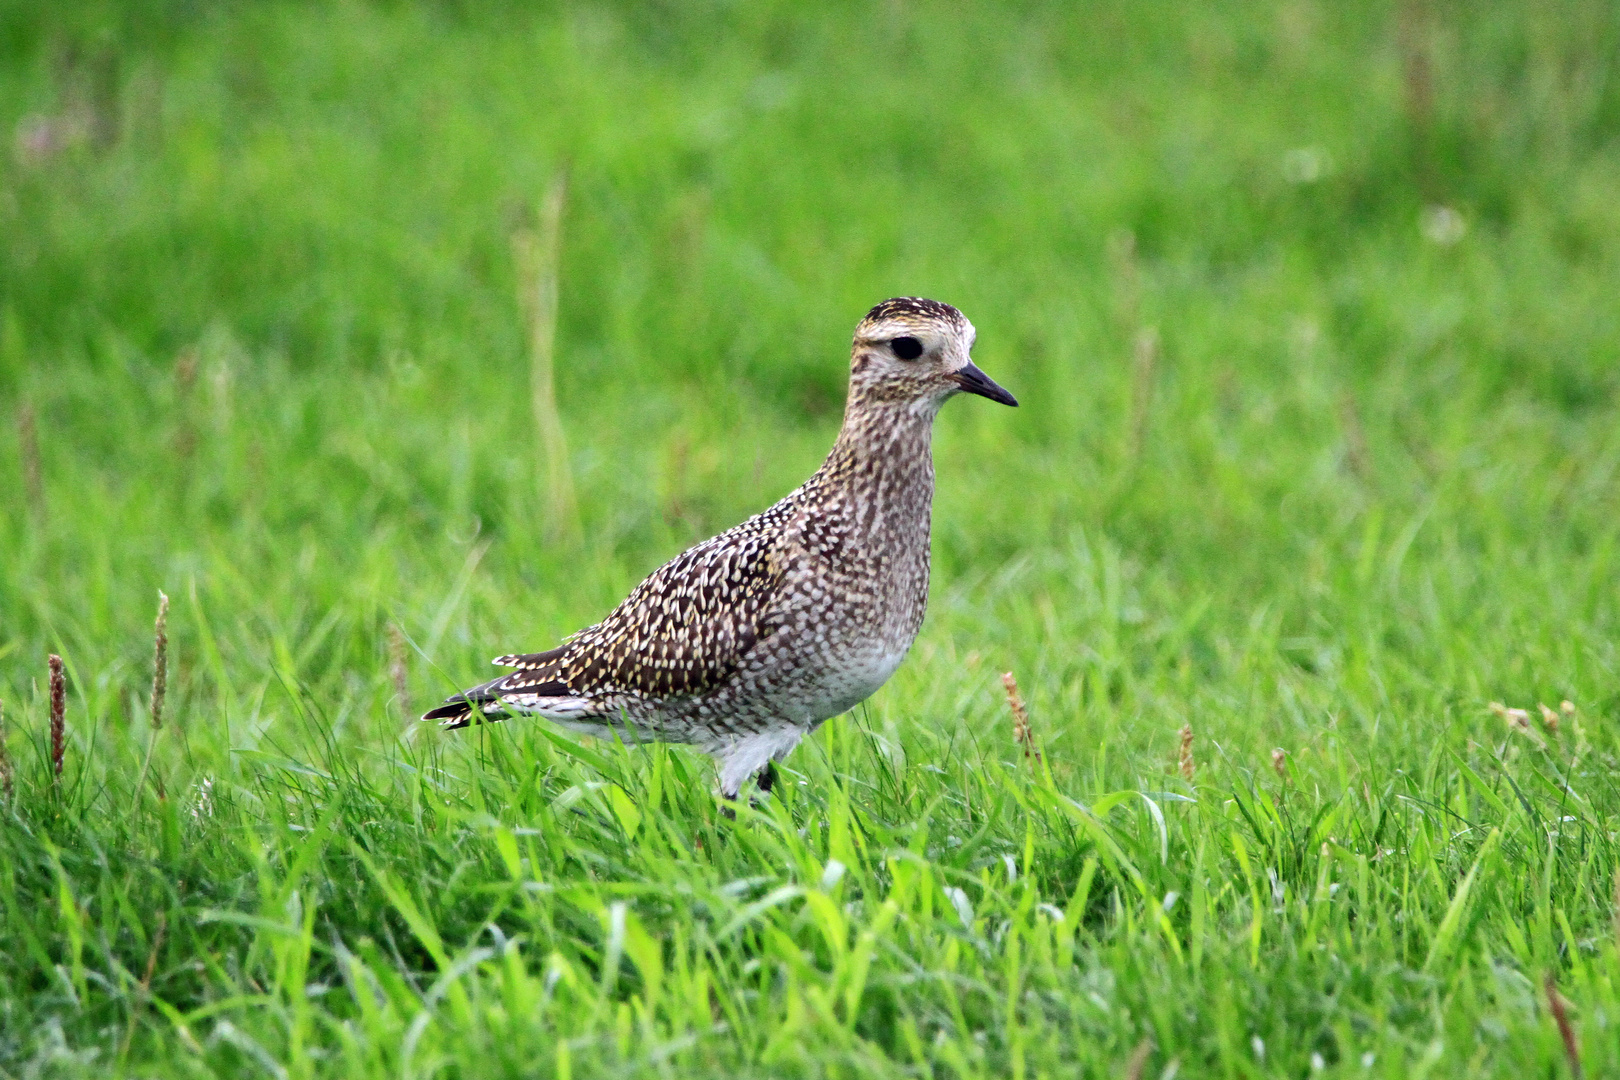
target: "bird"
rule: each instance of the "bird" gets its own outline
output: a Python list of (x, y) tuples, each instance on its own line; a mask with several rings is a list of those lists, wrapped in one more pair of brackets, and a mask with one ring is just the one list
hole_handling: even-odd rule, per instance
[(929, 582), (931, 506), (934, 486), (931, 441), (934, 419), (945, 401), (963, 392), (1015, 407), (1018, 401), (971, 362), (977, 330), (955, 306), (919, 297), (896, 297), (875, 305), (854, 329), (844, 421), (826, 460), (805, 483), (762, 512), (677, 556), (647, 577), (606, 617), (544, 652), (499, 656), (492, 663), (515, 670), (457, 693), (421, 717), (454, 729), (519, 714), (536, 714), (568, 730), (635, 743), (653, 740), (691, 745), (716, 759), (721, 797), (734, 801), (748, 778), (767, 794), (777, 779), (776, 767), (805, 736), (872, 695), (897, 670), (923, 623)]

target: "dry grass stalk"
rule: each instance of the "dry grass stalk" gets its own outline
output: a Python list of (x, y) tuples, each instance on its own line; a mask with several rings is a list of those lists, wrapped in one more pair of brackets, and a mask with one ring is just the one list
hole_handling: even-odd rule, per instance
[(65, 752), (65, 680), (63, 662), (58, 654), (50, 654), (48, 658), (49, 676), (50, 730), (53, 776), (59, 778), (63, 771)]
[(1396, 38), (1402, 64), (1403, 109), (1412, 140), (1413, 160), (1420, 188), (1431, 199), (1437, 187), (1433, 157), (1433, 133), (1436, 95), (1430, 40), (1432, 36), (1431, 21), (1425, 0), (1402, 0), (1397, 17)]
[(1352, 471), (1358, 479), (1365, 481), (1371, 474), (1368, 446), (1355, 397), (1348, 390), (1339, 397), (1339, 414), (1345, 440), (1347, 457)]
[(150, 989), (158, 956), (166, 937), (166, 912), (159, 910), (157, 922), (143, 976), (139, 984), (140, 995), (130, 1013), (120, 1052), (126, 1055), (140, 1016), (142, 1007), (150, 997)]
[[(0, 793), (9, 801), (13, 793), (14, 785), (14, 772), (13, 767), (6, 744), (6, 737), (7, 733), (4, 718), (4, 703), (0, 700)], [(1620, 883), (1620, 874), (1617, 874), (1617, 883)]]
[(1140, 305), (1140, 275), (1135, 235), (1128, 229), (1118, 229), (1110, 234), (1107, 241), (1108, 253), (1114, 269), (1115, 295), (1119, 318), (1126, 328), (1132, 330), (1137, 328)]
[(1159, 335), (1154, 327), (1144, 327), (1138, 331), (1135, 338), (1132, 370), (1130, 452), (1133, 458), (1139, 457), (1145, 444), (1160, 351)]
[(684, 433), (677, 433), (671, 448), (668, 493), (665, 503), (664, 516), (666, 522), (673, 525), (685, 519), (688, 511), (684, 504), (684, 497), (690, 454), (689, 441)]
[(25, 489), (30, 506), (39, 518), (44, 519), (46, 509), (36, 419), (32, 406), (25, 402), (18, 411), (17, 423)]
[(166, 623), (170, 599), (159, 589), (159, 606), (155, 622), (154, 641), (154, 667), (150, 709), (151, 725), (154, 730), (161, 728), (167, 681), (167, 655), (168, 641), (166, 631)]
[(566, 200), (567, 174), (559, 171), (540, 202), (538, 227), (517, 229), (511, 240), (517, 271), (521, 305), (528, 323), (531, 354), (531, 390), (533, 411), (545, 463), (546, 476), (547, 530), (553, 539), (578, 539), (580, 530), (565, 436), (556, 403), (554, 361), (562, 216)]
[(1160, 350), (1158, 330), (1141, 324), (1141, 277), (1136, 238), (1129, 229), (1119, 229), (1108, 237), (1108, 254), (1113, 265), (1117, 314), (1122, 328), (1132, 336), (1133, 350), (1131, 396), (1127, 451), (1132, 458), (1139, 456), (1145, 441)]
[(1139, 1080), (1143, 1075), (1146, 1064), (1153, 1048), (1153, 1041), (1151, 1037), (1143, 1039), (1136, 1047), (1127, 1062), (1124, 1074), (1126, 1080)]
[(1190, 783), (1194, 780), (1196, 765), (1193, 754), (1193, 745), (1194, 739), (1192, 727), (1189, 722), (1179, 731), (1179, 770), (1183, 778)]
[(177, 403), (178, 422), (173, 439), (174, 452), (183, 461), (190, 458), (196, 448), (197, 434), (192, 418), (190, 396), (197, 379), (200, 354), (199, 347), (192, 345), (181, 350), (176, 359), (173, 374)]
[(1578, 1080), (1582, 1077), (1583, 1073), (1579, 1055), (1579, 1047), (1572, 1023), (1568, 1014), (1567, 1003), (1558, 991), (1553, 973), (1549, 970), (1544, 977), (1544, 988), (1550, 1009), (1558, 1027), (1566, 1056), (1573, 1076)]
[(1432, 68), (1427, 42), (1427, 14), (1422, 0), (1407, 0), (1400, 9), (1397, 39), (1402, 56), (1403, 76), (1403, 104), (1408, 120), (1416, 130), (1426, 131), (1434, 112), (1434, 89)]
[(409, 677), (408, 654), (404, 637), (397, 624), (389, 623), (388, 629), (389, 672), (396, 699), (402, 714), (409, 715), (411, 711), (409, 696)]
[(166, 933), (166, 912), (160, 910), (150, 952), (140, 984), (143, 994), (149, 992), (152, 979), (155, 972), (156, 961), (165, 939)]
[(1023, 748), (1025, 756), (1039, 762), (1041, 759), (1040, 751), (1035, 745), (1026, 705), (1021, 696), (1015, 676), (1011, 671), (1002, 674), (1002, 680), (1009, 708), (1014, 718), (1014, 726), (1013, 733), (1015, 742)]

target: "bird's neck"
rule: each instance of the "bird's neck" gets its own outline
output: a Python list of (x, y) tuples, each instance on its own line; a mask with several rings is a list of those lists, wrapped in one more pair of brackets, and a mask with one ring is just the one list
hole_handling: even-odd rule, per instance
[(821, 471), (828, 481), (877, 488), (869, 494), (876, 498), (919, 504), (914, 508), (926, 518), (932, 490), (931, 432), (938, 403), (923, 401), (874, 401), (851, 397), (840, 433)]

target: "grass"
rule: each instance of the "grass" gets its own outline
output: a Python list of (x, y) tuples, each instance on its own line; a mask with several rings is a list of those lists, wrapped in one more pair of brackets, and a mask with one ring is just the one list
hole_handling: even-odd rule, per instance
[[(0, 253), (0, 689), (15, 783), (0, 825), (0, 1074), (11, 1076), (1553, 1076), (1620, 1072), (1620, 925), (1617, 921), (1620, 513), (1620, 28), (1611, 5), (1334, 5), (1276, 4), (737, 6), (179, 5), (0, 5)], [(410, 720), (415, 709), (483, 675), (499, 650), (542, 647), (596, 618), (660, 560), (778, 498), (814, 468), (837, 428), (848, 329), (873, 301), (904, 292), (957, 302), (981, 330), (977, 358), (1025, 407), (955, 401), (939, 420), (932, 611), (911, 657), (885, 690), (799, 748), (776, 798), (724, 818), (707, 761), (680, 748), (607, 746), (524, 721), (450, 736)], [(565, 171), (553, 376), (579, 527), (552, 522), (513, 234), (534, 236), (545, 194)], [(68, 672), (66, 769), (52, 777), (44, 658), (58, 652)], [(171, 596), (165, 724), (149, 721), (157, 591)], [(1017, 674), (1039, 760), (1015, 742), (1001, 672)]]

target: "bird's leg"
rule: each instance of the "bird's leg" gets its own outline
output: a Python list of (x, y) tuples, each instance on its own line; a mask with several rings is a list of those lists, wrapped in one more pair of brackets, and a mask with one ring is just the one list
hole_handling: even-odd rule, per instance
[[(777, 773), (774, 762), (768, 762), (756, 773), (755, 777), (757, 790), (763, 794), (769, 794), (777, 779)], [(721, 797), (723, 801), (721, 808), (721, 814), (729, 820), (735, 820), (736, 814), (735, 807), (739, 797), (739, 793), (726, 794), (722, 789)]]

